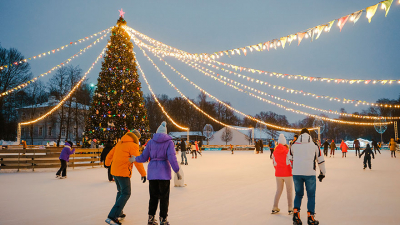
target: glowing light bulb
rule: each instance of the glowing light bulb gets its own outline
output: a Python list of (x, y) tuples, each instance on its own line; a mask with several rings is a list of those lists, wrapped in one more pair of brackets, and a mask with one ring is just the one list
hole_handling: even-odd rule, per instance
[(305, 36), (306, 40), (309, 36), (307, 33)]

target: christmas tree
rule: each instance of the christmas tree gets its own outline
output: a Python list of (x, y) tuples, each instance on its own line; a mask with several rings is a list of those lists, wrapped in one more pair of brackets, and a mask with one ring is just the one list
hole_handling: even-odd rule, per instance
[(147, 114), (140, 82), (136, 67), (136, 62), (133, 50), (133, 45), (130, 41), (130, 35), (121, 27), (127, 24), (123, 17), (121, 16), (112, 31), (108, 47), (102, 63), (102, 69), (99, 74), (98, 81), (91, 105), (84, 135), (90, 139), (105, 140), (114, 140), (122, 137), (129, 130), (137, 129), (142, 133), (142, 137), (146, 137), (145, 133), (148, 132), (148, 125)]

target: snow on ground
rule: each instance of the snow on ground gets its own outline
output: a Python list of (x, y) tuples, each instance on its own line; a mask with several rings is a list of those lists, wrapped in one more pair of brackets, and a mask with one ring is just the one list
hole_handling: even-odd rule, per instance
[[(274, 215), (270, 214), (275, 192), (275, 181), (274, 172), (268, 151), (257, 155), (252, 152), (237, 151), (233, 156), (227, 151), (220, 152), (205, 152), (197, 159), (189, 159), (189, 165), (184, 167), (186, 188), (174, 188), (171, 180), (169, 220), (172, 225), (187, 224), (196, 225), (211, 224), (292, 224), (292, 217), (287, 214), (287, 205), (285, 190), (282, 195), (279, 206), (282, 212)], [(84, 225), (103, 224), (115, 200), (116, 188), (115, 183), (107, 181), (106, 168), (94, 168), (68, 169), (68, 178), (63, 180), (54, 179), (56, 169), (14, 173), (0, 171), (0, 224), (80, 224)], [(352, 224), (374, 225), (379, 224), (399, 224), (400, 216), (397, 212), (400, 207), (400, 155), (398, 159), (390, 158), (390, 151), (384, 151), (372, 161), (372, 170), (362, 170), (362, 159), (356, 158), (353, 151), (349, 152), (347, 158), (341, 158), (340, 152), (336, 150), (336, 158), (326, 158), (327, 175), (322, 183), (317, 182), (316, 217), (323, 225)], [(132, 177), (132, 195), (123, 211), (128, 215), (123, 224), (146, 224), (149, 195), (148, 190), (148, 183), (141, 183), (139, 174), (135, 171)], [(301, 217), (306, 223), (306, 197), (304, 197)]]

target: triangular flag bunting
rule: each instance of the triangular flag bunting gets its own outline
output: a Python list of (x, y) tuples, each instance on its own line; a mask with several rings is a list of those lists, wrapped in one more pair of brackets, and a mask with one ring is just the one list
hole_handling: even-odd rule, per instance
[(338, 21), (338, 25), (340, 28), (340, 33), (343, 27), (347, 21), (349, 17), (349, 15), (348, 15), (346, 16), (345, 16), (339, 19)]
[(301, 33), (300, 31), (298, 34), (297, 32), (298, 43), (298, 47), (300, 43), (304, 37), (306, 33), (304, 32)]
[(333, 25), (335, 21), (336, 20), (333, 20), (329, 22), (328, 31), (330, 31), (332, 26), (333, 26)]
[(280, 39), (282, 46), (283, 50), (284, 48), (286, 43), (287, 37), (281, 37)]
[(387, 0), (383, 2), (382, 1), (382, 5), (384, 5), (386, 12), (385, 17), (386, 17), (391, 6), (393, 2), (393, 0)]
[(317, 35), (316, 39), (318, 39), (326, 25), (320, 25), (317, 27), (318, 31), (318, 35)]
[(378, 7), (379, 3), (378, 4), (366, 8), (367, 15), (366, 16), (368, 19), (370, 24), (372, 18), (375, 14)]
[(351, 17), (351, 19), (354, 23), (354, 24), (358, 21), (362, 14), (363, 10), (361, 10), (352, 14), (354, 15)]
[(294, 41), (294, 37), (296, 37), (296, 34), (292, 34), (290, 35), (289, 36), (289, 45)]
[(270, 41), (267, 42), (263, 44), (266, 45), (267, 50), (269, 51), (270, 45)]

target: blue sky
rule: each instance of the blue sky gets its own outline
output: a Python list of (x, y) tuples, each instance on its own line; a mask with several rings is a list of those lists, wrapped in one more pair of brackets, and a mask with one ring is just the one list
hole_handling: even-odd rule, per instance
[[(114, 25), (119, 17), (119, 9), (123, 8), (128, 25), (137, 30), (153, 38), (183, 50), (194, 53), (201, 52), (210, 53), (264, 42), (304, 30), (376, 4), (376, 0), (351, 1), (347, 0), (326, 1), (306, 0), (267, 1), (211, 0), (194, 1), (174, 0), (149, 0), (145, 1), (129, 0), (110, 0), (32, 1), (8, 1), (2, 0), (0, 10), (0, 44), (6, 48), (15, 47), (26, 57), (40, 54), (98, 32)], [(323, 33), (319, 39), (311, 43), (307, 38), (298, 46), (293, 44), (283, 49), (260, 52), (254, 52), (246, 56), (222, 57), (220, 61), (257, 69), (284, 73), (337, 78), (366, 79), (400, 79), (399, 51), (400, 31), (398, 21), (400, 21), (400, 4), (395, 0), (386, 18), (380, 6), (370, 24), (365, 17), (365, 12), (355, 25), (349, 21), (340, 33), (336, 23), (330, 33)], [(322, 95), (365, 100), (373, 102), (380, 98), (398, 98), (400, 91), (399, 85), (385, 85), (343, 84), (339, 85), (319, 82), (308, 82), (274, 78), (249, 74), (267, 82)], [(231, 102), (234, 107), (248, 114), (253, 115), (262, 111), (273, 111), (280, 114), (286, 114), (290, 123), (304, 118), (245, 95), (210, 79), (172, 58), (165, 58), (173, 66), (204, 89), (222, 100)], [(255, 88), (260, 89), (277, 96), (324, 109), (338, 110), (343, 107), (349, 112), (359, 111), (365, 108), (288, 94), (250, 83)], [(39, 75), (65, 60), (95, 39), (92, 39), (52, 55), (31, 62), (33, 75)], [(138, 60), (141, 64), (156, 94), (166, 94), (171, 97), (179, 95), (161, 77), (135, 46)], [(200, 93), (162, 64), (158, 63), (159, 67), (182, 92), (192, 99)], [(105, 45), (107, 40), (104, 40), (71, 63), (86, 71)], [(100, 64), (88, 75), (90, 82), (95, 82), (100, 68)], [(141, 79), (144, 94), (149, 92), (143, 79)], [(292, 107), (311, 113), (316, 111)], [(42, 80), (48, 81), (51, 74)], [(293, 105), (279, 102), (289, 107)]]

